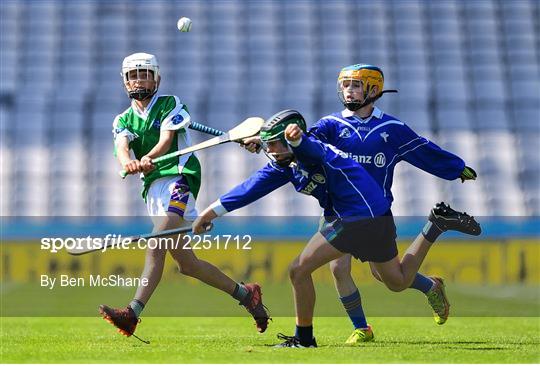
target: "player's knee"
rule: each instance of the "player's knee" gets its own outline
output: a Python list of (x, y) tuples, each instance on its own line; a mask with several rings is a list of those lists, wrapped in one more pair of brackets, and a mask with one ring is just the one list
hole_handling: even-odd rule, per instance
[(291, 281), (293, 283), (297, 281), (304, 276), (305, 276), (306, 272), (304, 268), (299, 262), (295, 261), (289, 267), (289, 277)]
[(293, 282), (295, 281), (298, 275), (298, 265), (295, 263), (294, 263), (289, 266), (289, 279)]
[(151, 248), (153, 249), (148, 248), (146, 253), (145, 268), (149, 269), (163, 267), (165, 259), (166, 252), (162, 250), (159, 248)]
[(193, 277), (195, 273), (195, 268), (191, 266), (187, 265), (178, 265), (179, 270), (181, 274), (188, 276)]

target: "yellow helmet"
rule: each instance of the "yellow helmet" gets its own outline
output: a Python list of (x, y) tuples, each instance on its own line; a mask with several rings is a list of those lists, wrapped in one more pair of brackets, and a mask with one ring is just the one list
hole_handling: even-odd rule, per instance
[[(368, 104), (373, 102), (381, 96), (383, 92), (384, 82), (384, 75), (381, 69), (373, 65), (365, 64), (356, 64), (345, 67), (340, 71), (337, 82), (337, 89), (338, 95), (342, 103), (350, 110), (357, 110)], [(346, 80), (352, 80), (361, 81), (363, 89), (363, 96), (364, 100), (362, 103), (358, 101), (348, 102), (344, 99), (342, 82)], [(377, 87), (377, 95), (372, 98), (368, 98), (374, 87)]]
[(342, 80), (349, 79), (362, 81), (364, 94), (369, 94), (371, 90), (375, 86), (377, 86), (379, 93), (383, 90), (384, 82), (384, 75), (381, 69), (375, 66), (366, 64), (356, 64), (345, 67), (341, 70), (339, 74), (338, 81), (341, 82)]

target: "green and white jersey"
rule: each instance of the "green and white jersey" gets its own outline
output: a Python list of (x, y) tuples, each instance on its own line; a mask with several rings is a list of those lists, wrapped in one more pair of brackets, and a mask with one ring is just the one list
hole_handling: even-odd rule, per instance
[[(122, 113), (116, 116), (113, 123), (113, 134), (115, 142), (115, 156), (116, 154), (116, 143), (120, 137), (127, 137), (129, 141), (129, 146), (132, 153), (139, 160), (154, 148), (159, 140), (161, 130), (170, 130), (177, 131), (172, 144), (166, 154), (191, 146), (191, 139), (187, 128), (192, 121), (186, 106), (182, 104), (177, 96), (155, 95), (145, 111), (140, 110), (133, 101), (131, 106)], [(196, 199), (199, 190), (201, 181), (201, 166), (195, 154), (188, 154), (156, 165), (156, 169), (143, 176), (144, 181), (142, 195), (144, 199), (152, 182), (162, 177), (181, 174), (185, 175), (191, 191)]]

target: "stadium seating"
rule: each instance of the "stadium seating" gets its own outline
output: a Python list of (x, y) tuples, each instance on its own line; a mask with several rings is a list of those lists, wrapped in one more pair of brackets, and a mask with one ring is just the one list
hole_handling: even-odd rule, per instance
[[(415, 130), (462, 157), (480, 173), (478, 182), (463, 184), (442, 181), (403, 162), (396, 170), (394, 190), (396, 215), (425, 215), (433, 203), (444, 199), (477, 215), (540, 215), (540, 66), (540, 4), (533, 0), (436, 1), (404, 0), (372, 1), (228, 1), (134, 2), (118, 0), (96, 2), (60, 0), (30, 1), (0, 1), (0, 164), (0, 214), (5, 215), (67, 216), (104, 215), (145, 215), (144, 205), (138, 198), (141, 182), (134, 177), (121, 181), (117, 175), (118, 165), (112, 155), (111, 125), (114, 117), (129, 105), (120, 78), (120, 61), (130, 53), (144, 51), (156, 54), (161, 65), (162, 81), (160, 93), (178, 95), (191, 111), (193, 120), (226, 130), (250, 115), (268, 116), (283, 108), (296, 108), (313, 124), (318, 118), (342, 108), (337, 98), (335, 82), (340, 68), (351, 63), (374, 63), (385, 71), (385, 87), (399, 89), (399, 94), (386, 94), (378, 103), (380, 108), (410, 125)], [(199, 153), (205, 178), (198, 207), (205, 206), (266, 162), (264, 155), (250, 155), (233, 145)], [(292, 187), (284, 187), (269, 198), (237, 213), (241, 215), (319, 215), (315, 201), (292, 193)], [(190, 16), (194, 21), (191, 33), (179, 33), (175, 26), (179, 15)], [(193, 131), (196, 142), (205, 137)]]

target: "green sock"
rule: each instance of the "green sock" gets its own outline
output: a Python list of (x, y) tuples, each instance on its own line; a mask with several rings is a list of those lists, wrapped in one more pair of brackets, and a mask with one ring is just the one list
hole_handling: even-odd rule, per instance
[(142, 302), (136, 299), (135, 299), (130, 302), (129, 306), (134, 312), (137, 318), (138, 318), (140, 314), (143, 310), (145, 306)]
[(237, 283), (235, 288), (231, 296), (240, 302), (240, 304), (243, 304), (247, 298), (249, 294), (249, 290), (242, 284)]

